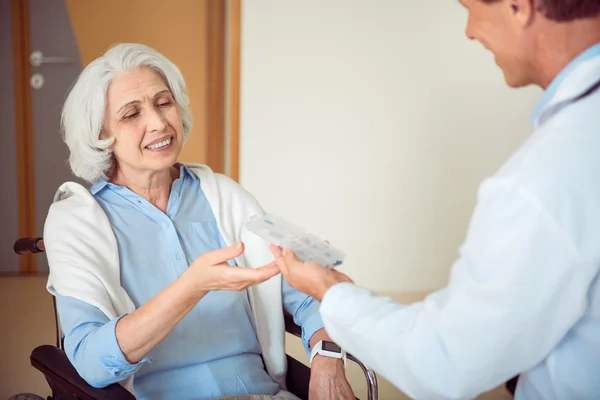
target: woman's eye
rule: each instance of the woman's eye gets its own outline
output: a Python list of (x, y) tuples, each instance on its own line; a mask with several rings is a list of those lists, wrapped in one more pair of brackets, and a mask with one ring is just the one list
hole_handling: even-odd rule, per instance
[(133, 112), (135, 113), (128, 114), (123, 117), (123, 119), (132, 119), (138, 116), (139, 114), (139, 112)]
[(166, 101), (158, 103), (158, 107), (167, 107), (171, 105), (172, 103), (169, 101)]

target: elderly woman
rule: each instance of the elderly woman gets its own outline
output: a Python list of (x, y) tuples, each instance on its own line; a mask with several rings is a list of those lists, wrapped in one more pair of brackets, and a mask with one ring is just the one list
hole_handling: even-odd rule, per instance
[[(230, 179), (212, 172), (208, 167), (177, 164), (177, 160), (192, 126), (184, 80), (178, 68), (158, 52), (139, 44), (119, 44), (85, 67), (69, 94), (62, 113), (63, 137), (70, 151), (69, 162), (74, 175), (92, 184), (90, 190), (70, 181), (62, 185), (49, 212), (44, 231), (50, 270), (48, 289), (56, 298), (68, 357), (82, 377), (92, 386), (103, 387), (118, 381), (142, 399), (198, 399), (250, 394), (293, 396), (285, 391), (284, 307), (302, 327), (306, 350), (326, 338), (316, 301), (290, 287), (280, 276), (266, 242), (245, 230), (243, 225), (251, 215), (263, 212), (254, 198)], [(316, 355), (312, 363), (310, 390), (312, 399), (353, 398), (341, 360)]]

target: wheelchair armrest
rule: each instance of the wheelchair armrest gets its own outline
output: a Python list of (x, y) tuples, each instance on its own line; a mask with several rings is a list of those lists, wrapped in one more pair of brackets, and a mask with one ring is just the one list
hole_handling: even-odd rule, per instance
[(302, 336), (302, 328), (295, 324), (293, 317), (293, 316), (286, 311), (284, 309), (284, 315), (285, 331), (297, 337), (301, 338)]
[(126, 389), (117, 383), (113, 384), (101, 389), (90, 386), (84, 379), (80, 377), (76, 370), (70, 362), (63, 350), (51, 345), (43, 345), (34, 349), (30, 357), (31, 365), (43, 373), (49, 382), (55, 382), (61, 387), (67, 387), (73, 396), (73, 398), (79, 398), (83, 400), (93, 399), (135, 400), (135, 397)]

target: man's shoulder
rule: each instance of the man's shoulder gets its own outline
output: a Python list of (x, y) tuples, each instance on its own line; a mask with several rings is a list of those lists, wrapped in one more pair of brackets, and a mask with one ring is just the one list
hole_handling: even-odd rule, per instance
[[(534, 203), (546, 214), (550, 216), (570, 234), (577, 235), (577, 229), (585, 225), (585, 229), (600, 229), (600, 215), (597, 204), (600, 197), (600, 187), (597, 183), (600, 178), (600, 159), (597, 155), (597, 150), (600, 146), (600, 137), (597, 133), (591, 134), (591, 129), (578, 127), (576, 124), (549, 126), (536, 131), (513, 155), (494, 176), (487, 181), (486, 188), (495, 193), (498, 188), (500, 195), (512, 194), (514, 202), (520, 200), (529, 203)], [(573, 221), (579, 221), (577, 226)]]
[[(600, 159), (597, 155), (597, 150), (600, 146), (600, 136), (597, 131), (597, 127), (600, 122), (599, 111), (594, 117), (590, 110), (584, 112), (578, 105), (573, 105), (573, 110), (563, 112), (552, 120), (540, 127), (520, 146), (516, 150), (498, 171), (498, 176), (513, 176), (522, 182), (530, 182), (543, 186), (556, 187), (581, 183), (585, 181), (597, 181), (600, 170)], [(574, 118), (573, 112), (590, 116), (587, 122), (579, 118)], [(596, 102), (600, 110), (600, 96)], [(598, 123), (591, 123), (596, 119)]]

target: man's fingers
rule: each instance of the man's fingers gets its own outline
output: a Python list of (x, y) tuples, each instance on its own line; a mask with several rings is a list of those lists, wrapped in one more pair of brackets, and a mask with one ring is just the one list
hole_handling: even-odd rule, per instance
[(288, 266), (285, 261), (284, 258), (284, 251), (278, 246), (274, 244), (270, 244), (270, 249), (275, 258), (275, 262), (277, 266), (283, 275), (285, 276), (289, 273)]
[(276, 259), (282, 257), (282, 248), (274, 244), (270, 244), (270, 249), (275, 258)]
[(275, 261), (278, 268), (284, 276), (288, 276), (287, 275), (289, 271), (287, 266), (283, 258), (284, 257), (277, 257)]
[(288, 249), (284, 249), (283, 251), (280, 250), (281, 256), (276, 258), (276, 262), (279, 269), (286, 278), (289, 279), (290, 268), (295, 268), (296, 264), (297, 265), (302, 263), (296, 258), (295, 254), (292, 250)]
[(216, 265), (224, 263), (241, 255), (244, 251), (244, 245), (241, 241), (235, 245), (223, 248), (206, 253), (198, 257), (206, 265)]
[(292, 250), (288, 249), (284, 249), (283, 252), (283, 258), (288, 267), (292, 267), (297, 264), (302, 263), (297, 258), (295, 254)]

